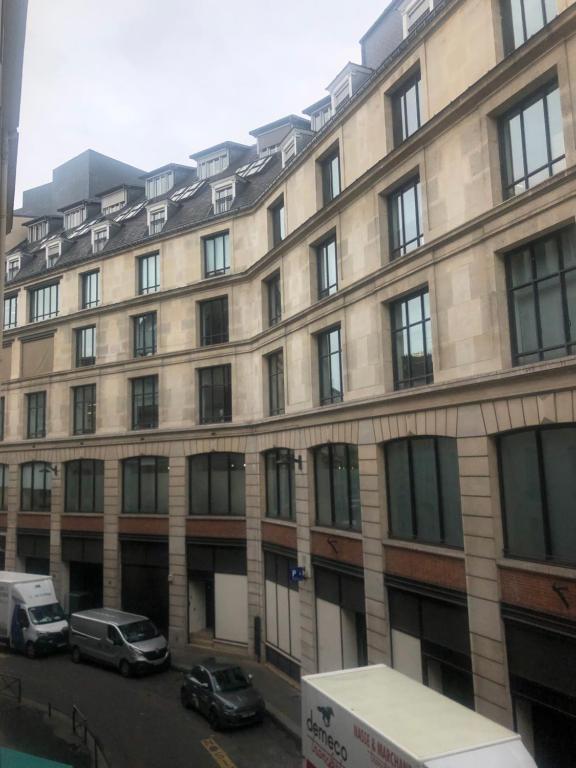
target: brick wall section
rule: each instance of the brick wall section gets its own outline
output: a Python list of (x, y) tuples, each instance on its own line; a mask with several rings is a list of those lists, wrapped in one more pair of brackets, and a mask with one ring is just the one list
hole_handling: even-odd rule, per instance
[(486, 436), (477, 437), (484, 429), (480, 406), (467, 406), (459, 409), (458, 426), (458, 449), (464, 541), (471, 651), (476, 707), (477, 711), (509, 727), (514, 727), (506, 657), (504, 630), (500, 610), (500, 591), (496, 558), (501, 546), (499, 539), (498, 478), (494, 447)]
[[(555, 576), (505, 567), (500, 569), (501, 589), (503, 602), (510, 604), (576, 621), (576, 579), (559, 578)], [(568, 603), (567, 607), (556, 590), (560, 590)]]
[(298, 564), (305, 567), (307, 578), (299, 584), (300, 617), (301, 625), (301, 671), (302, 675), (316, 673), (316, 618), (313, 579), (311, 560), (311, 544), (310, 527), (314, 514), (314, 498), (311, 474), (313, 472), (311, 455), (304, 447), (295, 451), (296, 455), (302, 455), (302, 470), (295, 470), (297, 535), (298, 547)]
[[(118, 522), (118, 530), (119, 534), (135, 534), (147, 536), (168, 536), (169, 530), (169, 520), (167, 516), (160, 517), (140, 515), (121, 516)], [(172, 511), (173, 498), (170, 495), (170, 514)], [(174, 502), (177, 507), (179, 503), (175, 498)], [(172, 464), (171, 462), (170, 477), (172, 473)], [(170, 484), (170, 491), (172, 491), (172, 484)]]
[[(371, 444), (360, 444), (358, 448), (363, 541), (361, 554), (364, 571), (364, 580), (368, 659), (369, 663), (390, 663), (390, 653), (389, 628), (384, 581), (382, 576), (384, 565), (382, 544), (383, 532), (383, 523), (381, 505), (382, 495), (381, 491), (382, 475), (379, 471), (379, 462), (380, 454), (378, 446)], [(360, 440), (365, 433), (367, 438), (372, 437), (371, 425), (367, 424), (367, 429), (360, 429)]]
[(61, 523), (61, 527), (62, 531), (72, 532), (76, 532), (80, 535), (84, 533), (102, 533), (104, 525), (103, 515), (63, 515)]
[(248, 648), (250, 653), (255, 653), (255, 633), (254, 628), (256, 616), (260, 618), (262, 630), (264, 627), (264, 603), (262, 586), (263, 580), (262, 550), (261, 543), (261, 500), (263, 496), (263, 478), (261, 472), (261, 458), (256, 449), (256, 442), (255, 438), (249, 438), (249, 452), (245, 452), (246, 512), (247, 584), (248, 598)]
[[(51, 513), (42, 513), (36, 514), (22, 513), (18, 513), (17, 524), (19, 530), (51, 530)], [(54, 503), (54, 497), (52, 497), (52, 503)]]
[(464, 560), (453, 557), (398, 547), (386, 543), (385, 548), (386, 573), (464, 592), (466, 591), (466, 580)]
[(295, 526), (291, 524), (269, 523), (263, 520), (261, 528), (262, 543), (273, 544), (290, 549), (296, 550), (297, 546), (297, 532)]
[(188, 518), (186, 521), (186, 536), (194, 538), (212, 538), (235, 539), (246, 539), (246, 523), (244, 519), (239, 519), (235, 520), (229, 519), (202, 519)]
[(313, 555), (363, 568), (362, 544), (362, 540), (357, 538), (350, 538), (346, 536), (338, 535), (337, 530), (333, 533), (326, 533), (318, 531), (312, 531), (311, 536), (311, 551)]
[(104, 475), (103, 562), (103, 602), (106, 607), (121, 608), (121, 583), (120, 550), (118, 538), (118, 531), (119, 515), (121, 508), (120, 464), (116, 459), (105, 460)]
[(169, 484), (169, 520), (154, 520), (155, 523), (168, 523), (169, 575), (169, 630), (170, 642), (175, 646), (187, 644), (188, 640), (188, 588), (186, 554), (186, 462), (183, 456), (171, 456), (170, 461)]

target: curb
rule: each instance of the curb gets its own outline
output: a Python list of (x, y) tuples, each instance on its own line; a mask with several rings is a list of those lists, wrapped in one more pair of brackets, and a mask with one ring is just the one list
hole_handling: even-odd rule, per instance
[[(291, 719), (287, 717), (277, 708), (265, 700), (266, 706), (266, 716), (284, 731), (299, 745), (301, 741), (300, 728), (295, 725)], [(189, 665), (184, 664), (172, 661), (171, 668), (176, 671), (185, 672), (189, 671)]]

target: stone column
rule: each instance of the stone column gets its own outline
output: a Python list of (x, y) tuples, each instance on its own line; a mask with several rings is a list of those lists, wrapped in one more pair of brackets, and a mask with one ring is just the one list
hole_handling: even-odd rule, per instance
[[(382, 506), (383, 491), (382, 487), (382, 473), (379, 469), (379, 454), (378, 447), (374, 442), (365, 444), (360, 443), (358, 448), (362, 518), (364, 577), (368, 655), (368, 663), (390, 663), (389, 632), (386, 595), (384, 586), (383, 529)], [(359, 440), (367, 439), (367, 432), (371, 432), (371, 423), (361, 425)]]
[(317, 653), (314, 587), (311, 560), (311, 545), (310, 526), (314, 516), (313, 506), (314, 502), (313, 479), (312, 475), (313, 465), (308, 451), (304, 448), (294, 448), (295, 456), (302, 456), (302, 469), (295, 468), (296, 517), (297, 531), (298, 564), (305, 567), (307, 578), (299, 584), (299, 594), (301, 633), (301, 671), (303, 675), (317, 672)]
[(53, 580), (56, 592), (59, 596), (68, 593), (68, 584), (62, 583), (63, 577), (67, 575), (67, 569), (62, 569), (61, 523), (61, 518), (64, 506), (64, 463), (54, 464), (48, 461), (49, 467), (55, 467), (57, 474), (49, 469), (52, 484), (51, 495), (50, 526), (50, 574)]
[(254, 625), (256, 617), (260, 617), (262, 625), (260, 653), (263, 652), (264, 622), (263, 595), (263, 576), (261, 530), (261, 521), (262, 517), (261, 504), (263, 496), (261, 466), (261, 458), (257, 450), (256, 438), (248, 437), (245, 455), (245, 483), (247, 572), (248, 610), (248, 652), (256, 654)]
[(120, 462), (113, 458), (112, 460), (105, 460), (104, 477), (104, 507), (103, 530), (103, 602), (106, 607), (121, 608), (121, 586), (120, 545), (118, 535), (118, 518), (121, 508)]
[(7, 516), (5, 552), (5, 570), (16, 570), (17, 532), (17, 520), (20, 501), (20, 466), (17, 464), (10, 464), (8, 474), (7, 501)]
[(175, 646), (184, 645), (188, 642), (188, 596), (186, 548), (186, 458), (182, 456), (172, 456), (169, 461), (169, 535), (168, 539), (169, 549), (169, 627), (170, 643)]
[(501, 547), (497, 533), (499, 500), (498, 472), (493, 447), (486, 436), (461, 435), (458, 439), (458, 448), (464, 539), (465, 561), (472, 663), (476, 711), (508, 727), (513, 727), (512, 706), (509, 685), (503, 622), (501, 618), (499, 576), (496, 560)]

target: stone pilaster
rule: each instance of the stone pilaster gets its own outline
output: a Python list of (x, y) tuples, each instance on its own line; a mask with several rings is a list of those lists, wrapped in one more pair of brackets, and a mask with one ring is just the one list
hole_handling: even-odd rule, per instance
[(501, 617), (499, 576), (496, 560), (501, 547), (496, 533), (499, 529), (497, 510), (499, 494), (496, 461), (490, 441), (486, 436), (460, 436), (458, 442), (466, 575), (472, 663), (474, 678), (475, 704), (478, 712), (509, 727), (513, 726), (512, 706), (510, 694), (503, 623)]
[(177, 646), (186, 644), (188, 640), (188, 595), (186, 549), (186, 460), (184, 456), (172, 456), (170, 460), (169, 481), (169, 599), (169, 634), (171, 644)]
[(382, 473), (379, 469), (379, 455), (378, 446), (374, 443), (358, 445), (362, 520), (364, 581), (368, 654), (368, 663), (389, 663), (390, 658), (389, 643), (389, 631), (386, 600), (383, 575), (384, 568), (383, 551), (383, 526), (381, 502), (382, 498)]
[(303, 675), (317, 672), (317, 656), (316, 627), (313, 578), (311, 559), (311, 545), (310, 526), (312, 522), (313, 508), (313, 465), (311, 456), (305, 448), (295, 448), (295, 456), (302, 456), (302, 469), (295, 468), (296, 513), (297, 531), (298, 564), (305, 567), (307, 578), (299, 584), (299, 593), (301, 632), (301, 671)]
[(106, 607), (121, 608), (121, 584), (120, 545), (118, 537), (118, 519), (121, 509), (121, 497), (120, 464), (117, 459), (105, 460), (104, 484), (103, 553), (103, 602)]
[(8, 472), (7, 503), (7, 520), (5, 550), (5, 570), (16, 570), (17, 544), (17, 520), (20, 501), (20, 468), (18, 464), (10, 464)]
[(50, 524), (50, 574), (53, 580), (57, 595), (63, 595), (68, 593), (68, 584), (63, 582), (68, 570), (62, 568), (61, 523), (61, 519), (64, 507), (64, 463), (55, 464), (49, 463), (49, 466), (54, 468), (56, 472), (49, 470), (52, 484), (51, 495)]
[(261, 522), (262, 514), (261, 507), (263, 496), (263, 479), (261, 471), (261, 458), (258, 452), (255, 438), (248, 438), (248, 443), (245, 455), (245, 481), (246, 493), (245, 497), (246, 521), (247, 575), (248, 609), (248, 649), (250, 653), (256, 653), (254, 623), (256, 617), (260, 617), (262, 626), (260, 651), (263, 652), (264, 622), (263, 577), (261, 533)]

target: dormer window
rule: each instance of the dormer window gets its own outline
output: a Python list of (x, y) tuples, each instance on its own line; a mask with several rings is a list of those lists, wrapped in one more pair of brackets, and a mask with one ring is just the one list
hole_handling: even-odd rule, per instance
[(18, 256), (12, 257), (7, 260), (6, 267), (6, 277), (7, 281), (14, 279), (20, 269), (21, 263), (21, 258), (18, 254)]
[(60, 241), (47, 245), (46, 250), (46, 264), (47, 268), (51, 268), (55, 266), (61, 254), (61, 245)]
[(213, 206), (215, 214), (223, 213), (229, 211), (233, 203), (235, 186), (234, 184), (227, 184), (227, 185), (219, 187), (213, 189)]
[(149, 235), (154, 235), (161, 232), (167, 220), (167, 210), (166, 205), (158, 208), (153, 208), (148, 210), (148, 219)]
[(48, 233), (48, 220), (43, 220), (28, 226), (28, 241), (31, 243), (37, 242), (43, 239)]
[(433, 10), (434, 4), (434, 0), (413, 0), (413, 2), (409, 3), (404, 10), (403, 19), (403, 24), (404, 38), (408, 35), (416, 24)]
[(331, 119), (332, 115), (332, 109), (330, 103), (312, 116), (312, 127), (314, 131), (318, 131)]
[(109, 229), (106, 225), (105, 227), (96, 228), (92, 230), (92, 250), (94, 254), (99, 253), (103, 250), (109, 238)]
[(293, 137), (290, 141), (285, 144), (282, 149), (282, 164), (284, 168), (295, 156), (297, 150), (296, 147), (296, 137)]
[(227, 152), (224, 153), (199, 162), (198, 167), (198, 179), (205, 179), (223, 172), (229, 166), (229, 157)]
[(333, 110), (336, 111), (342, 106), (350, 99), (351, 93), (351, 85), (350, 78), (346, 78), (346, 79), (335, 91), (333, 96), (332, 101)]
[(168, 192), (174, 186), (174, 175), (172, 171), (168, 171), (152, 177), (146, 180), (146, 194), (148, 199), (152, 199)]
[(64, 229), (69, 230), (73, 229), (81, 225), (84, 221), (86, 217), (86, 210), (85, 206), (80, 206), (64, 213)]

